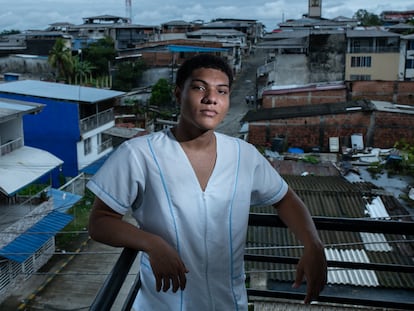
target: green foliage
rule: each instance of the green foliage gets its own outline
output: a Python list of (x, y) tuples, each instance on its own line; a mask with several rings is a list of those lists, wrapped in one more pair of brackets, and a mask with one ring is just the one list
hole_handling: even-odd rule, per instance
[(73, 61), (72, 57), (71, 50), (66, 44), (66, 41), (62, 38), (58, 38), (55, 43), (53, 47), (50, 51), (48, 57), (48, 61), (51, 66), (56, 69), (57, 80), (63, 79), (66, 81), (70, 81), (71, 76), (73, 73)]
[(95, 68), (94, 67), (89, 61), (80, 59), (79, 55), (76, 55), (73, 59), (73, 80), (75, 84), (85, 85), (86, 84), (91, 83), (92, 79), (92, 72)]
[(6, 35), (19, 34), (22, 32), (19, 30), (12, 29), (10, 30), (2, 30), (4, 31), (0, 32), (0, 36)]
[(158, 81), (152, 88), (151, 92), (150, 103), (151, 105), (160, 106), (172, 106), (172, 87), (166, 79), (162, 78), (158, 80)]
[(93, 74), (96, 76), (109, 75), (109, 65), (115, 60), (116, 52), (114, 45), (114, 41), (109, 37), (104, 38), (100, 39), (96, 42), (90, 44), (89, 46), (82, 50), (83, 61), (87, 61), (92, 65), (93, 69)]
[(18, 195), (25, 196), (30, 196), (35, 195), (39, 193), (48, 187), (50, 186), (46, 184), (31, 184), (26, 187), (18, 191)]
[(406, 139), (401, 139), (401, 140), (395, 143), (394, 148), (399, 150), (402, 156), (402, 160), (398, 168), (400, 170), (402, 170), (398, 173), (414, 176), (414, 145), (413, 145), (405, 140)]
[(318, 164), (320, 162), (318, 158), (314, 156), (308, 155), (307, 155), (300, 159), (303, 162), (314, 164)]
[(85, 236), (81, 236), (81, 233), (85, 231), (88, 225), (90, 212), (94, 198), (94, 194), (87, 189), (82, 199), (74, 205), (71, 208), (68, 213), (74, 215), (74, 220), (65, 227), (56, 237), (56, 245), (58, 249), (70, 250), (71, 251), (75, 249), (72, 248), (77, 248), (80, 246), (75, 242), (80, 238), (85, 238)]
[(353, 16), (354, 19), (358, 20), (361, 24), (363, 26), (377, 26), (382, 24), (379, 16), (364, 9), (359, 9)]
[(129, 61), (118, 63), (115, 67), (115, 74), (113, 80), (113, 84), (112, 88), (116, 90), (125, 91), (129, 91), (134, 88), (138, 86), (139, 79), (140, 79), (146, 67), (144, 61), (139, 60), (137, 61)]

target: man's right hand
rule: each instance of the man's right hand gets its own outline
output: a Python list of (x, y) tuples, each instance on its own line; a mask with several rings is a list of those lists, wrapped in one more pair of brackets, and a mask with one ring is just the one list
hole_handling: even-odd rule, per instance
[(149, 256), (150, 263), (156, 280), (156, 289), (158, 292), (162, 289), (165, 293), (171, 286), (174, 293), (179, 289), (184, 290), (186, 285), (186, 273), (189, 272), (182, 261), (177, 251), (162, 239), (161, 237), (154, 237), (150, 244), (151, 246), (147, 253)]

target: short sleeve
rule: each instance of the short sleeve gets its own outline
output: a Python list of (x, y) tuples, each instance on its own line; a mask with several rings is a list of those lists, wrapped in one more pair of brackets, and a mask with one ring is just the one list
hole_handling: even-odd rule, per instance
[(274, 204), (280, 201), (286, 194), (288, 190), (288, 186), (286, 182), (265, 157), (258, 152), (256, 148), (254, 149), (252, 157), (254, 165), (253, 170), (253, 175), (251, 199), (251, 206), (265, 206)]
[(117, 212), (124, 215), (130, 207), (137, 203), (142, 192), (143, 184), (145, 177), (136, 152), (135, 153), (128, 141), (118, 147), (116, 151), (107, 159), (103, 165), (87, 184), (88, 188), (111, 208)]

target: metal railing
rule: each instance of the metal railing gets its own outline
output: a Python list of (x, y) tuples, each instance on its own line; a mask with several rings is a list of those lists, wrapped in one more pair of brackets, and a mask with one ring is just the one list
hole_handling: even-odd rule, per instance
[(114, 121), (114, 115), (113, 108), (111, 108), (104, 111), (100, 112), (96, 114), (80, 120), (80, 132), (83, 133), (87, 132), (96, 128), (112, 121)]
[[(414, 223), (407, 221), (379, 220), (367, 219), (338, 218), (320, 217), (313, 217), (316, 226), (318, 230), (323, 230), (357, 232), (381, 233), (405, 235), (414, 235)], [(94, 311), (101, 311), (110, 310), (121, 288), (138, 253), (139, 252), (129, 249), (124, 249), (109, 275), (97, 295), (90, 309)], [(318, 299), (319, 302), (333, 303), (338, 304), (401, 309), (408, 310), (414, 310), (414, 302), (408, 302), (400, 300), (385, 300), (380, 297), (376, 299), (360, 298), (356, 296), (351, 297), (347, 297), (336, 295), (321, 294)], [(414, 265), (407, 265), (385, 264), (333, 261), (328, 260), (328, 267), (382, 271), (398, 272), (403, 273), (414, 273)], [(248, 296), (288, 299), (303, 301), (305, 295), (303, 293), (275, 290), (262, 290), (247, 288)], [(249, 219), (249, 226), (286, 227), (285, 225), (277, 215), (261, 214), (251, 213)], [(245, 254), (245, 261), (252, 261), (272, 263), (282, 263), (294, 265), (298, 263), (299, 258), (293, 257), (258, 255)], [(140, 286), (139, 273), (138, 274), (136, 280), (130, 291), (121, 311), (129, 311)]]
[(0, 156), (7, 154), (23, 146), (23, 140), (22, 138), (18, 138), (1, 145), (0, 146)]

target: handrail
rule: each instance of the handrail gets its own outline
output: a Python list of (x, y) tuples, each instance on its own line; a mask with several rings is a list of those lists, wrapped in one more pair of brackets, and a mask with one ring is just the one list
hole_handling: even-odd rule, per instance
[(138, 251), (127, 248), (124, 248), (121, 254), (97, 295), (94, 301), (89, 310), (92, 311), (101, 311), (110, 310), (121, 288), (138, 253)]
[[(319, 217), (313, 217), (314, 223), (319, 230), (345, 231), (380, 233), (386, 233), (406, 235), (414, 235), (414, 222), (405, 221), (341, 218)], [(137, 256), (138, 252), (130, 249), (124, 249), (107, 279), (95, 299), (90, 310), (110, 311), (115, 300), (132, 264)], [(362, 306), (397, 308), (407, 310), (414, 310), (414, 304), (409, 302), (365, 299), (356, 297), (349, 298), (340, 296), (327, 295), (321, 294), (317, 301), (343, 304), (364, 305)], [(381, 264), (332, 261), (328, 261), (328, 267), (334, 267), (408, 273), (414, 273), (414, 266), (387, 264)], [(248, 288), (247, 292), (249, 296), (254, 296), (300, 300), (304, 300), (304, 294), (295, 292), (263, 290), (252, 289)], [(256, 226), (286, 227), (282, 220), (276, 215), (272, 214), (261, 214), (251, 213), (249, 219), (249, 225)], [(293, 264), (297, 264), (299, 258), (291, 257), (246, 254), (244, 258), (248, 261), (271, 262)], [(140, 285), (139, 274), (129, 293), (122, 310), (125, 311), (129, 310), (139, 289)]]

